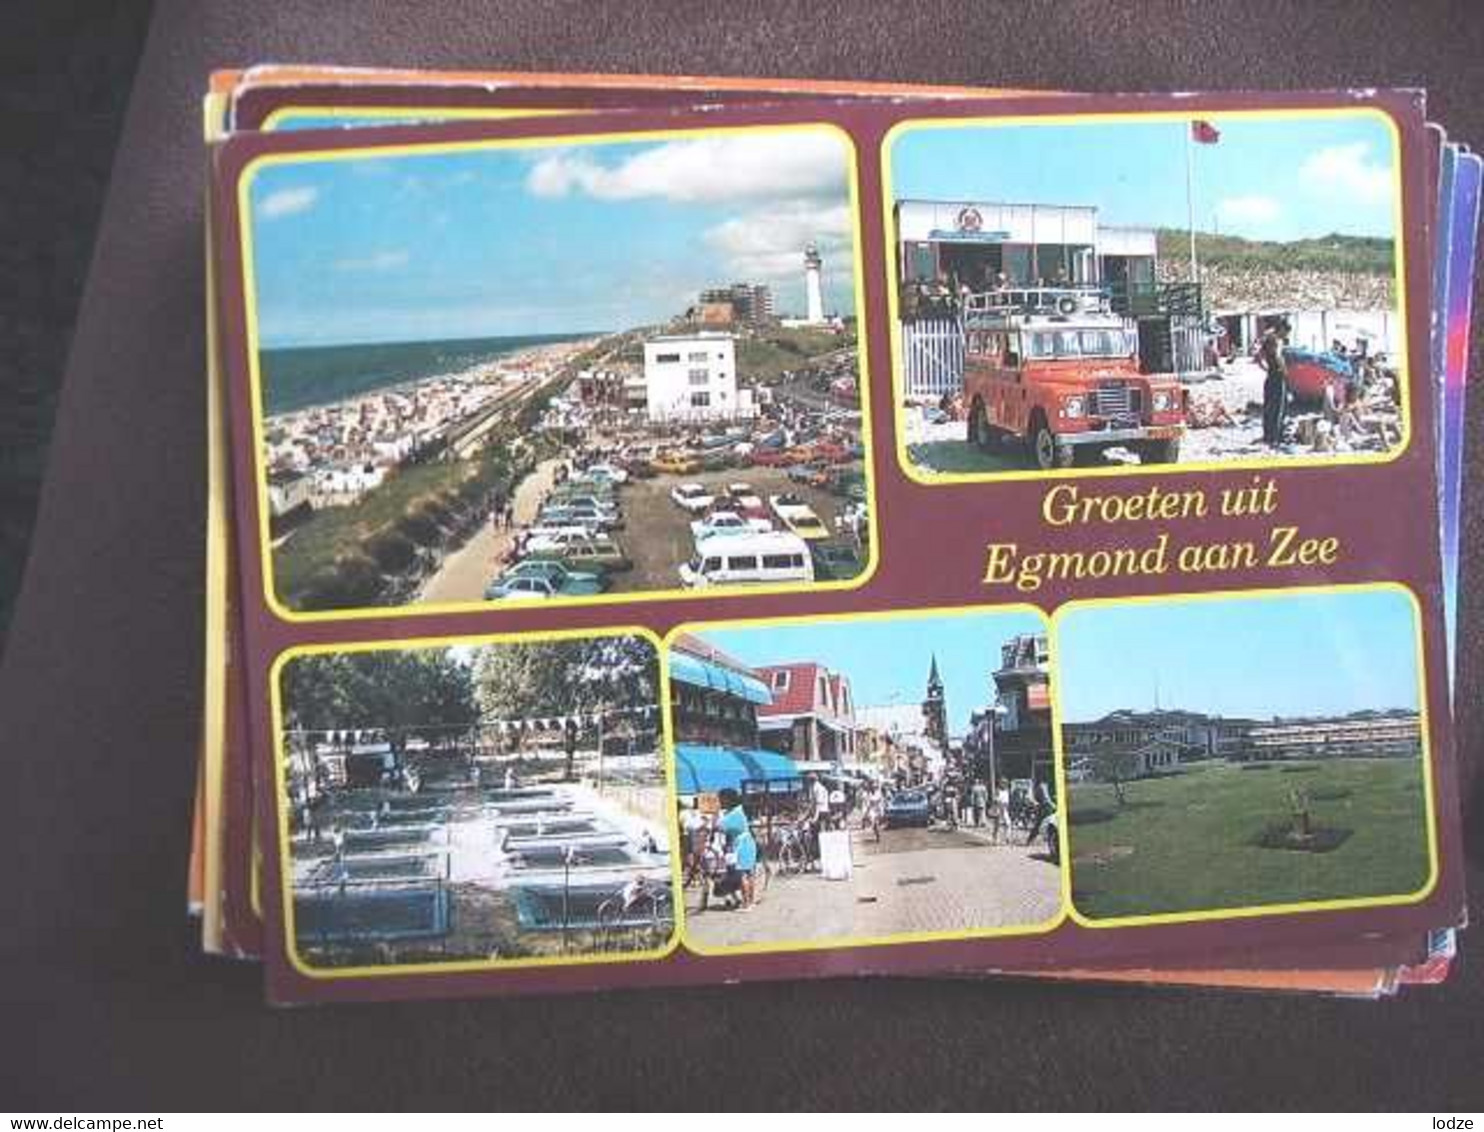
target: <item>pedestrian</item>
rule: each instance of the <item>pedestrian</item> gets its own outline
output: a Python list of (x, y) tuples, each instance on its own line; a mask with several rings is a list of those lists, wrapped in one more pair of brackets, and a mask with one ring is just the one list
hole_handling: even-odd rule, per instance
[(996, 837), (997, 841), (1002, 834), (1007, 837), (1011, 827), (1010, 808), (1010, 792), (1008, 783), (1002, 779), (997, 783), (995, 795), (995, 815)]
[(983, 779), (976, 779), (971, 789), (971, 802), (973, 817), (973, 823), (975, 827), (983, 827), (986, 820), (989, 801), (989, 790)]
[(720, 792), (719, 797), (722, 813), (718, 828), (726, 838), (728, 871), (735, 874), (741, 896), (741, 911), (751, 911), (756, 902), (753, 875), (757, 861), (757, 846), (738, 791), (728, 788)]
[(1033, 791), (1034, 805), (1032, 824), (1026, 841), (1026, 845), (1033, 844), (1044, 822), (1054, 812), (1054, 806), (1047, 783), (1042, 779), (1035, 784)]
[(1287, 369), (1283, 354), (1283, 345), (1278, 331), (1274, 328), (1265, 334), (1259, 347), (1258, 362), (1265, 372), (1263, 408), (1263, 442), (1272, 447), (1282, 444), (1288, 396)]

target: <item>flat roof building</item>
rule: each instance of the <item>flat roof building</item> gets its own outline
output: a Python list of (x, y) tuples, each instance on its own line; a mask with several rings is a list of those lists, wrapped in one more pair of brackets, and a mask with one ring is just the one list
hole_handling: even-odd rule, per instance
[(1002, 272), (1011, 286), (1070, 284), (1153, 284), (1157, 257), (1155, 228), (1100, 225), (1096, 206), (969, 201), (901, 200), (894, 207), (900, 278), (903, 283), (952, 279), (977, 291), (990, 290)]

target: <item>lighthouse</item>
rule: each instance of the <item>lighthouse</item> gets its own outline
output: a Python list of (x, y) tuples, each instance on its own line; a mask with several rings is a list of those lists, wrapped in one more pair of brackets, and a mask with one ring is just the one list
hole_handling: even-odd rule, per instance
[(825, 321), (821, 286), (822, 258), (816, 245), (811, 242), (806, 246), (804, 256), (807, 308), (806, 324), (820, 324)]

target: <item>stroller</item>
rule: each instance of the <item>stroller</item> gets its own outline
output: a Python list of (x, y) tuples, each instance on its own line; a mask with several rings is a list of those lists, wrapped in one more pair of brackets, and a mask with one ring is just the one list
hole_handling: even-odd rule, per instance
[(713, 900), (723, 901), (727, 907), (735, 907), (741, 903), (742, 874), (735, 866), (735, 856), (726, 849), (724, 837), (718, 832), (713, 832), (699, 856), (699, 877), (702, 888), (700, 910), (705, 911), (709, 909)]

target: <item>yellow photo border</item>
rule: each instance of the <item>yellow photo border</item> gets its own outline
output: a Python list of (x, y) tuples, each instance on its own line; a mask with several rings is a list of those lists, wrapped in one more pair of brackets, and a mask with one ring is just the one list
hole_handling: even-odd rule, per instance
[[(1413, 588), (1398, 582), (1371, 583), (1077, 600), (1062, 604), (1051, 617), (1053, 676), (1051, 688), (1055, 732), (1053, 736), (1059, 805), (1062, 816), (1060, 827), (1064, 863), (1064, 902), (1071, 920), (1082, 927), (1101, 931), (1132, 927), (1233, 920), (1258, 917), (1418, 904), (1433, 893), (1439, 878), (1436, 790), (1432, 762), (1431, 727), (1421, 604)], [(1429, 872), (1425, 884), (1413, 893), (1277, 903), (1229, 908), (1095, 918), (1079, 911), (1074, 898), (1070, 795), (1068, 791), (1057, 663), (1061, 622), (1069, 613), (1107, 606), (1287, 599), (1369, 592), (1397, 592), (1406, 596), (1412, 607), (1414, 635), (1425, 812), (1424, 816)]]
[[(1118, 476), (1371, 465), (1384, 465), (1401, 458), (1411, 447), (1415, 412), (1411, 376), (1407, 291), (1407, 269), (1402, 142), (1399, 126), (1391, 115), (1375, 107), (1332, 107), (1252, 110), (1208, 110), (1193, 102), (1189, 108), (1180, 110), (1106, 112), (962, 118), (914, 118), (897, 122), (882, 138), (879, 154), (882, 183), (883, 225), (890, 343), (892, 406), (897, 461), (903, 474), (915, 483), (931, 486), (1073, 479)], [(1384, 453), (1343, 456), (1277, 456), (1270, 458), (1185, 463), (992, 472), (928, 473), (911, 460), (904, 436), (904, 389), (898, 284), (901, 264), (893, 220), (895, 201), (892, 185), (893, 149), (900, 136), (915, 132), (1016, 127), (1079, 126), (1136, 122), (1187, 121), (1202, 114), (1226, 120), (1317, 118), (1379, 118), (1390, 131), (1394, 238), (1394, 279), (1398, 333), (1398, 381), (1402, 394), (1402, 437), (1395, 449)]]
[(258, 542), (264, 603), (277, 619), (291, 623), (314, 623), (425, 616), (450, 613), (498, 613), (497, 604), (486, 601), (417, 603), (407, 605), (314, 611), (293, 610), (282, 604), (277, 593), (270, 536), (267, 478), (263, 459), (265, 427), (254, 261), (251, 191), (254, 178), (263, 169), (276, 166), (471, 151), (631, 144), (636, 142), (750, 134), (831, 133), (843, 142), (848, 168), (848, 201), (852, 218), (853, 277), (858, 351), (856, 368), (861, 404), (861, 443), (871, 529), (868, 558), (860, 575), (843, 581), (722, 586), (700, 590), (666, 589), (551, 599), (542, 608), (555, 610), (645, 602), (663, 602), (732, 597), (855, 591), (868, 584), (879, 568), (881, 540), (869, 387), (869, 356), (859, 184), (860, 153), (852, 135), (829, 121), (756, 126), (680, 128), (618, 133), (490, 139), (264, 154), (249, 160), (237, 174), (236, 197), (239, 221), (245, 339), (251, 403), (252, 463), (258, 515)]
[[(283, 705), (282, 672), (290, 662), (308, 656), (536, 643), (614, 637), (636, 637), (646, 640), (657, 654), (657, 704), (661, 710), (659, 755), (666, 780), (665, 805), (672, 815), (677, 804), (673, 760), (665, 755), (671, 744), (669, 715), (662, 700), (668, 683), (668, 657), (661, 637), (644, 625), (591, 629), (552, 630), (523, 633), (452, 635), (354, 643), (294, 645), (277, 654), (270, 669), (270, 703), (273, 759), (274, 809), (277, 819), (278, 879), (283, 947), (286, 960), (299, 975), (319, 981), (493, 972), (561, 967), (650, 963), (665, 959), (679, 947), (683, 932), (683, 896), (677, 899), (682, 880), (679, 848), (671, 842), (670, 865), (674, 925), (669, 940), (659, 948), (623, 953), (602, 953), (532, 958), (460, 960), (324, 968), (307, 963), (300, 954), (295, 929), (293, 886), (290, 873), (292, 857), (283, 731)], [(665, 821), (672, 827), (675, 819), (666, 815)]]
[[(1068, 862), (1065, 823), (1059, 823), (1058, 909), (1050, 919), (1027, 925), (935, 931), (907, 931), (876, 936), (834, 937), (826, 939), (784, 940), (721, 946), (701, 944), (690, 936), (683, 916), (677, 918), (681, 941), (687, 950), (699, 956), (712, 957), (803, 952), (1045, 935), (1061, 927), (1068, 919)], [(1007, 604), (934, 607), (821, 615), (711, 620), (679, 624), (664, 636), (665, 666), (666, 751), (667, 773), (673, 784), (676, 780), (673, 722), (670, 718), (669, 652), (678, 637), (709, 632), (846, 622), (905, 621), (954, 617), (990, 617), (1001, 614), (1034, 615), (1046, 629), (1051, 654), (1049, 683), (1054, 687), (1057, 678), (1055, 648), (1051, 638), (1052, 618), (1040, 607), (1028, 602)], [(671, 799), (672, 843), (679, 844), (677, 802)], [(1059, 732), (1058, 702), (1052, 695), (1052, 736)], [(677, 889), (684, 904), (684, 888)]]

